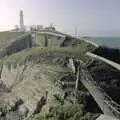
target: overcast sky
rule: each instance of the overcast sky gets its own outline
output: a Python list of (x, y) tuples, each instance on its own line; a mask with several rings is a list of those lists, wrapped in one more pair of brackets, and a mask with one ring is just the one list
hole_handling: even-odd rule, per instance
[(120, 0), (0, 0), (0, 30), (4, 30), (9, 28), (12, 26), (19, 24), (19, 12), (21, 8), (24, 12), (24, 19), (25, 25), (37, 24), (44, 25), (49, 25), (52, 21), (57, 28), (59, 30), (63, 32), (74, 33), (75, 27), (77, 27), (78, 34), (80, 35), (109, 36), (120, 36)]

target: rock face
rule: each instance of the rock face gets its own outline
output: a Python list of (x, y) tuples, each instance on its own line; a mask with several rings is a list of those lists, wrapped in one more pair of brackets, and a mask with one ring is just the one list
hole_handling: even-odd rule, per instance
[[(77, 71), (72, 72), (71, 67), (73, 68), (73, 64), (69, 58), (74, 56), (75, 59), (76, 55), (78, 58), (81, 57), (81, 59), (88, 59), (83, 54), (87, 49), (89, 45), (84, 42), (74, 38), (67, 37), (66, 39), (52, 36), (47, 36), (47, 45), (45, 45), (45, 35), (38, 35), (31, 33), (24, 36), (20, 36), (18, 40), (12, 40), (6, 44), (0, 50), (0, 120), (23, 120), (24, 118), (28, 118), (32, 115), (39, 114), (45, 114), (55, 110), (53, 110), (59, 106), (62, 110), (65, 106), (66, 111), (66, 103), (69, 108), (74, 107), (73, 104), (76, 103), (77, 96), (72, 92), (75, 86), (75, 78), (76, 80), (75, 73)], [(83, 85), (78, 86), (83, 90), (83, 94), (79, 94), (80, 96), (77, 100), (80, 102), (80, 106), (85, 106), (81, 104), (87, 103), (85, 99), (89, 98), (90, 95), (86, 94), (86, 91)], [(82, 108), (78, 108), (78, 112)], [(75, 111), (77, 106), (75, 105)], [(92, 112), (89, 109), (88, 112)], [(33, 38), (32, 34), (35, 35)], [(61, 113), (60, 117), (63, 115)], [(67, 46), (71, 46), (70, 48)], [(58, 48), (63, 47), (65, 48)], [(84, 98), (81, 100), (79, 99)], [(71, 111), (72, 113), (72, 108)]]
[(27, 48), (30, 48), (34, 46), (33, 44), (32, 37), (30, 34), (26, 34), (22, 36), (20, 36), (20, 37), (15, 40), (17, 41), (13, 41), (6, 46), (2, 49), (0, 49), (0, 58), (2, 58), (8, 55), (10, 55), (14, 53), (18, 52)]
[[(15, 120), (22, 119), (25, 117), (30, 116), (30, 115), (39, 113), (42, 111), (43, 113), (50, 110), (49, 109), (49, 108), (54, 105), (56, 101), (54, 95), (56, 95), (56, 94), (61, 96), (65, 93), (56, 85), (56, 82), (63, 76), (70, 71), (69, 69), (61, 64), (58, 64), (61, 60), (61, 62), (64, 61), (65, 57), (64, 57), (58, 60), (57, 59), (56, 57), (54, 62), (52, 63), (48, 64), (42, 63), (37, 64), (30, 62), (28, 62), (23, 65), (16, 64), (18, 65), (15, 68), (12, 64), (10, 68), (6, 65), (3, 64), (2, 68), (1, 69), (1, 77), (0, 82), (1, 80), (1, 86), (3, 86), (3, 88), (1, 88), (0, 105), (0, 113), (1, 119), (10, 120)], [(54, 63), (57, 61), (60, 61), (58, 63)]]

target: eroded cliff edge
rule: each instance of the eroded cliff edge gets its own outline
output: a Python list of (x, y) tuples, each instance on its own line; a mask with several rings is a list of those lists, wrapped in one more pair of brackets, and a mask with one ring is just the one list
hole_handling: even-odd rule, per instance
[[(67, 117), (72, 119), (72, 115), (77, 117), (79, 116), (84, 117), (88, 116), (88, 118), (95, 119), (98, 114), (96, 113), (101, 113), (101, 112), (92, 98), (87, 90), (83, 87), (81, 83), (80, 84), (79, 93), (74, 93), (73, 91), (75, 83), (75, 74), (74, 74), (69, 66), (69, 58), (73, 56), (78, 57), (84, 60), (87, 58), (81, 53), (82, 54), (80, 54), (77, 49), (73, 49), (71, 52), (69, 48), (60, 49), (62, 48), (54, 49), (44, 48), (34, 47), (36, 48), (27, 49), (21, 52), (14, 54), (10, 56), (6, 56), (5, 58), (1, 59), (0, 63), (1, 67), (0, 82), (1, 89), (0, 90), (1, 97), (0, 98), (0, 112), (1, 120), (16, 120), (28, 118), (33, 115), (40, 113), (41, 115), (50, 114), (51, 110), (54, 114), (58, 114), (57, 119), (59, 119), (62, 117), (58, 115), (61, 115), (57, 109), (70, 109), (71, 111), (69, 116)], [(73, 84), (69, 84), (66, 90), (65, 84), (61, 84), (60, 80), (64, 80), (62, 79), (74, 81), (71, 83)], [(89, 109), (91, 105), (90, 106), (91, 102), (96, 107), (91, 110)], [(75, 111), (77, 112), (78, 116), (77, 114), (76, 116)], [(72, 111), (74, 109), (76, 110)], [(54, 117), (56, 116), (51, 116)]]

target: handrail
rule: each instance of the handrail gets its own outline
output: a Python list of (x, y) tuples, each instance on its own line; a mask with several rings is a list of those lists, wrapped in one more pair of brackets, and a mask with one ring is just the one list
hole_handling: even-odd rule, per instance
[[(87, 82), (89, 85), (90, 83), (94, 84), (94, 85), (98, 90), (99, 88), (99, 92), (100, 90), (102, 94), (103, 92), (103, 102), (107, 105), (111, 112), (114, 116), (115, 117), (120, 118), (120, 105), (113, 100), (112, 99), (110, 96), (108, 96), (106, 92), (98, 85), (96, 81), (94, 81), (93, 77), (90, 75), (84, 62), (80, 60), (79, 60), (78, 64), (79, 62), (78, 67), (80, 67), (81, 71), (81, 75), (80, 73), (76, 75), (79, 75), (79, 77), (84, 77), (84, 78)], [(104, 108), (101, 109), (104, 110)]]
[(104, 104), (105, 102), (112, 111), (113, 113), (114, 111), (117, 115), (118, 116), (120, 117), (120, 105), (113, 100), (112, 99), (111, 97), (107, 95), (107, 93), (97, 84), (98, 83), (94, 81), (92, 77), (93, 76), (90, 76), (88, 71), (86, 67), (83, 68), (82, 66), (82, 71), (81, 69), (82, 74), (86, 79), (88, 83), (91, 82), (101, 91), (102, 91), (102, 92), (104, 96)]
[(110, 65), (118, 70), (120, 70), (120, 64), (117, 63), (113, 61), (107, 59), (98, 55), (88, 52), (87, 51), (86, 55), (96, 59), (98, 59)]

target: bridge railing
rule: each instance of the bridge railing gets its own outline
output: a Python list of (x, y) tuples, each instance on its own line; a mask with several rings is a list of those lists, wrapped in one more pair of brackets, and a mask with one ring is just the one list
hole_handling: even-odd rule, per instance
[(104, 94), (104, 103), (108, 105), (108, 106), (111, 110), (115, 116), (120, 118), (120, 105), (113, 100), (112, 99), (110, 96), (108, 96), (106, 92), (98, 85), (96, 81), (95, 82), (91, 75), (89, 75), (89, 73), (87, 69), (87, 68), (84, 67), (83, 69), (85, 69), (81, 71), (83, 76), (85, 77), (85, 80), (89, 80), (86, 82), (94, 84), (97, 88), (98, 89)]
[(120, 105), (114, 101), (113, 101), (111, 97), (110, 97), (105, 93), (104, 92), (105, 100), (104, 99), (105, 102), (109, 107), (120, 115)]
[[(112, 98), (105, 93), (105, 92), (97, 83), (89, 73), (87, 69), (86, 64), (82, 61), (78, 59), (79, 60), (78, 65), (79, 68), (80, 66), (80, 70), (79, 73), (77, 77), (80, 77), (84, 79), (82, 80), (86, 80), (88, 84), (93, 84), (96, 88), (97, 89), (102, 93), (103, 93), (103, 101), (108, 107), (111, 111), (113, 113), (114, 117), (120, 118), (120, 105), (118, 104), (113, 100), (112, 99)], [(104, 105), (102, 109), (104, 110)], [(75, 68), (75, 65), (74, 66)]]

